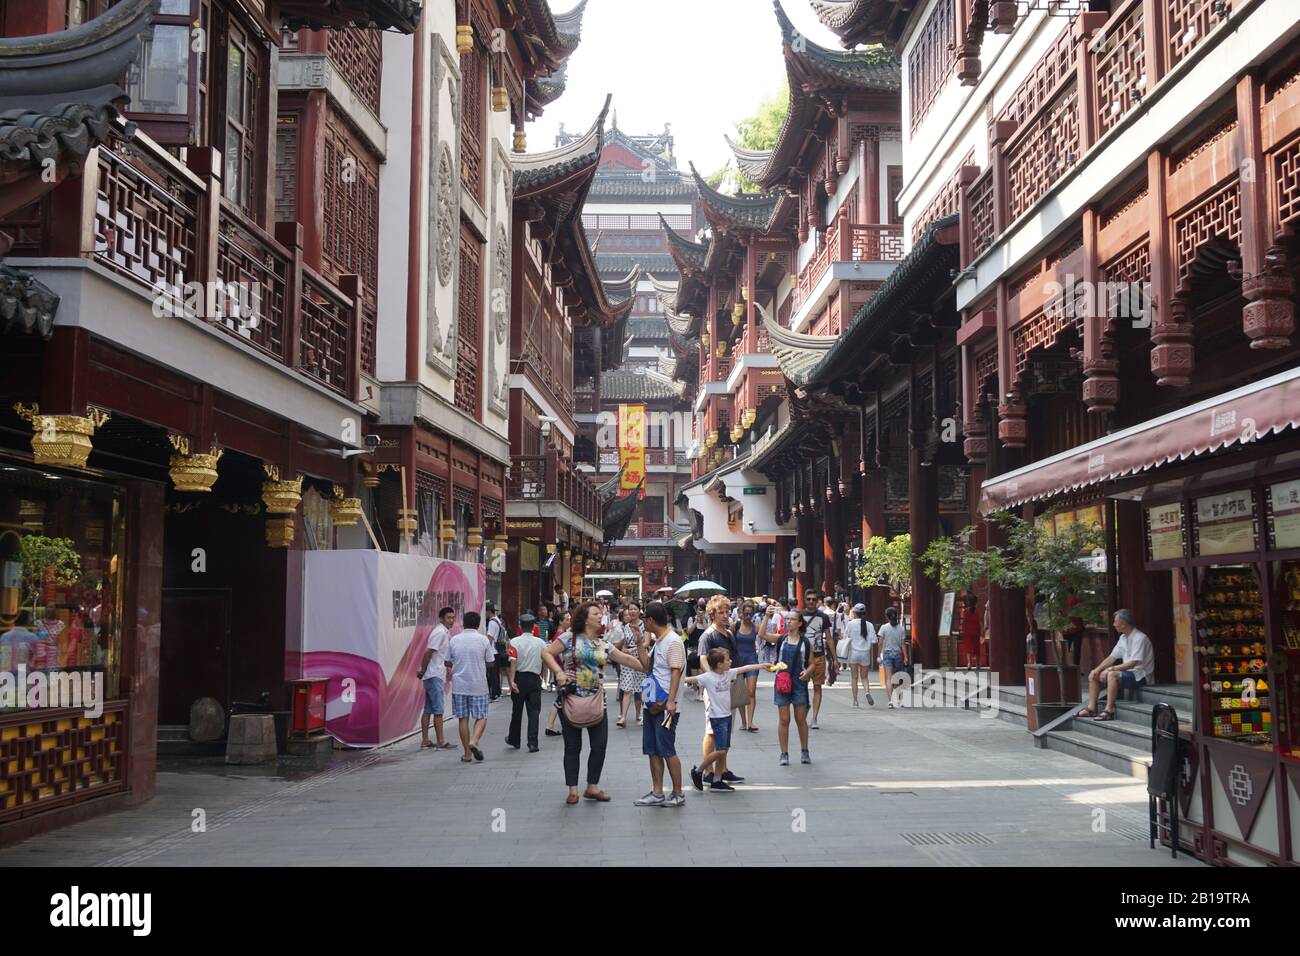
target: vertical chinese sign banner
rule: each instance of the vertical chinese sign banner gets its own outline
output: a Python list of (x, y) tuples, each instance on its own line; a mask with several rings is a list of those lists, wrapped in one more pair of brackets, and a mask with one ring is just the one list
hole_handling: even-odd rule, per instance
[(646, 434), (646, 406), (642, 404), (632, 405), (623, 404), (618, 406), (618, 433), (619, 463), (623, 471), (619, 489), (620, 497), (635, 492), (640, 487), (640, 496), (644, 497), (643, 480), (646, 474), (645, 446)]

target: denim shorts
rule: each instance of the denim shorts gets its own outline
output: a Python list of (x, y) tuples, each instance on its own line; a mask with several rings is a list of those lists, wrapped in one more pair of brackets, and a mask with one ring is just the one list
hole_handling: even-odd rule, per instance
[(444, 680), (440, 677), (426, 678), (422, 682), (424, 689), (424, 707), (422, 712), (426, 715), (441, 716), (445, 714), (444, 691)]
[(1120, 685), (1122, 689), (1131, 689), (1146, 686), (1147, 682), (1146, 677), (1140, 680), (1136, 679), (1133, 671), (1131, 669), (1120, 671)]
[(894, 671), (901, 670), (904, 666), (902, 652), (894, 648), (883, 652), (881, 659), (881, 667), (887, 668)]
[(777, 706), (786, 706), (790, 705), (807, 707), (809, 703), (808, 683), (794, 679), (792, 693), (787, 696), (774, 691), (774, 701)]
[(677, 726), (681, 714), (676, 715), (670, 727), (666, 728), (662, 725), (666, 715), (666, 710), (660, 710), (657, 714), (643, 713), (643, 755), (668, 759), (676, 756), (675, 741)]
[(733, 719), (730, 715), (723, 718), (709, 718), (715, 750), (728, 750), (730, 746), (731, 732)]

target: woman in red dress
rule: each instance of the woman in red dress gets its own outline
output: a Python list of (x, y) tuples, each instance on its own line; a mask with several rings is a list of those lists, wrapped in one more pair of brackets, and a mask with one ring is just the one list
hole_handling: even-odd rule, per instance
[(961, 627), (961, 649), (959, 665), (964, 666), (982, 666), (986, 663), (984, 652), (984, 643), (980, 618), (977, 612), (978, 597), (969, 593), (964, 600), (964, 611)]

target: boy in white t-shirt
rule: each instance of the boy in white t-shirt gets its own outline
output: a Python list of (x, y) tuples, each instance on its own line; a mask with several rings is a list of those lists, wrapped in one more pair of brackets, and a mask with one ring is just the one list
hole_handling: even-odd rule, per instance
[(703, 779), (706, 772), (712, 773), (715, 777), (710, 785), (710, 791), (734, 792), (735, 788), (721, 778), (727, 773), (727, 753), (730, 743), (732, 721), (730, 695), (732, 682), (738, 676), (757, 670), (772, 670), (772, 664), (753, 664), (732, 668), (730, 651), (723, 647), (714, 647), (708, 651), (706, 661), (709, 669), (700, 675), (686, 678), (685, 683), (701, 687), (706, 693), (706, 717), (712, 730), (714, 749), (698, 766), (691, 768), (691, 777), (696, 790), (704, 790)]

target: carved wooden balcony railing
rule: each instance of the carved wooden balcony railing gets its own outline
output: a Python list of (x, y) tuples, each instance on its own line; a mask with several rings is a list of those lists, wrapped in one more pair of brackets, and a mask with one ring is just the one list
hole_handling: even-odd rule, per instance
[(98, 149), (98, 181), (93, 218), (94, 258), (110, 269), (152, 288), (176, 289), (198, 278), (198, 252), (200, 209), (205, 191), (202, 181), (149, 141), (142, 139), (133, 144), (121, 143), (117, 152), (107, 148)]
[(795, 293), (793, 308), (797, 311), (811, 295), (834, 262), (882, 261), (886, 262), (902, 260), (904, 253), (902, 225), (849, 223), (847, 203), (827, 229), (824, 244), (800, 274)]
[(292, 256), (272, 237), (232, 206), (223, 204), (220, 229), (217, 238), (218, 251), (217, 264), (218, 276), (222, 282), (257, 290), (258, 315), (255, 321), (240, 321), (233, 317), (217, 321), (216, 325), (231, 334), (242, 338), (278, 360), (285, 361), (287, 357), (284, 321), (286, 317), (285, 305), (293, 272)]
[(1192, 53), (1206, 38), (1221, 20), (1214, 10), (1215, 4), (1210, 0), (1163, 0), (1162, 4), (1165, 9), (1165, 36), (1167, 44), (1168, 67), (1171, 69)]
[(382, 67), (382, 32), (378, 30), (353, 28), (340, 30), (332, 29), (327, 31), (326, 50), (328, 55), (357, 94), (377, 116), (380, 111), (380, 86)]
[(602, 503), (595, 486), (584, 474), (564, 463), (556, 450), (552, 449), (541, 455), (513, 455), (507, 490), (510, 500), (549, 501), (561, 502), (590, 523), (600, 527), (602, 520)]
[(991, 167), (971, 184), (967, 192), (968, 232), (970, 252), (969, 258), (973, 260), (989, 248), (996, 234), (996, 225), (994, 211), (994, 195), (992, 171)]
[(851, 258), (847, 261), (900, 261), (904, 255), (903, 231), (901, 225), (879, 224), (854, 224), (850, 227), (851, 241)]
[[(337, 286), (303, 266), (299, 225), (278, 222), (273, 236), (220, 195), (220, 155), (216, 150), (192, 148), (188, 167), (138, 132), (130, 139), (97, 149), (94, 198), (81, 203), (82, 234), (90, 238), (79, 250), (103, 266), (156, 294), (172, 294), (178, 308), (193, 301), (192, 289), (201, 288), (206, 322), (350, 400), (356, 398), (362, 357), (370, 370), (374, 365), (374, 309), (365, 312), (359, 277), (344, 274)], [(45, 237), (40, 249), (24, 250), (36, 254), (64, 254), (66, 229)], [(229, 307), (234, 302), (252, 306), (252, 314), (237, 314)], [(215, 303), (223, 307), (215, 314), (206, 311)]]
[(1013, 221), (1040, 198), (1080, 160), (1081, 154), (1077, 91), (1074, 77), (1070, 76), (1052, 98), (1031, 115), (1011, 139), (1006, 148), (1009, 221)]
[(1094, 43), (1096, 134), (1102, 136), (1118, 123), (1144, 96), (1149, 82), (1146, 69), (1143, 0), (1130, 0), (1116, 10), (1107, 24), (1103, 36)]
[(621, 540), (662, 540), (668, 538), (668, 529), (666, 523), (642, 520), (638, 520), (630, 523)]

